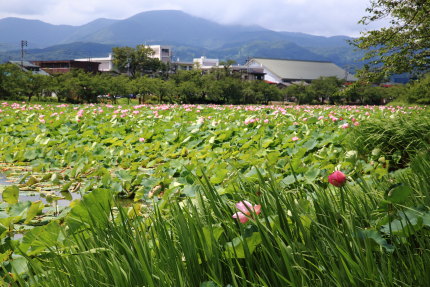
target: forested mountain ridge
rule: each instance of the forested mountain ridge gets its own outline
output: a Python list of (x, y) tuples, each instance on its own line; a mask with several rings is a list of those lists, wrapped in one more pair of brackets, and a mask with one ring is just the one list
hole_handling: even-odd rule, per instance
[(31, 60), (67, 59), (106, 56), (113, 46), (135, 46), (139, 44), (163, 44), (173, 46), (174, 60), (189, 61), (196, 57), (204, 56), (218, 58), (222, 60), (232, 59), (240, 63), (244, 61), (249, 57), (265, 57), (310, 60), (332, 61), (343, 67), (357, 65), (356, 61), (361, 58), (361, 54), (354, 52), (352, 47), (347, 42), (353, 38), (345, 36), (324, 37), (301, 33), (277, 32), (257, 26), (223, 25), (176, 10), (159, 10), (140, 13), (124, 20), (98, 19), (81, 26), (59, 25), (54, 25), (35, 20), (29, 20), (17, 18), (8, 18), (0, 19), (0, 60), (18, 59), (20, 55), (20, 40), (28, 41), (26, 59)]

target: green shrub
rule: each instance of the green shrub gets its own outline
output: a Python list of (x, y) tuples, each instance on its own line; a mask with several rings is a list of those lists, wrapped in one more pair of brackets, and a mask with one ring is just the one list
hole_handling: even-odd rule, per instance
[[(421, 151), (429, 150), (430, 138), (430, 114), (421, 113), (417, 114), (406, 115), (400, 112), (392, 115), (386, 118), (379, 118), (361, 122), (347, 137), (344, 143), (349, 149), (356, 150), (363, 156), (372, 155), (377, 161), (379, 155), (385, 155), (390, 162), (392, 171), (398, 168), (405, 167), (416, 154)], [(405, 108), (406, 112), (409, 109)]]

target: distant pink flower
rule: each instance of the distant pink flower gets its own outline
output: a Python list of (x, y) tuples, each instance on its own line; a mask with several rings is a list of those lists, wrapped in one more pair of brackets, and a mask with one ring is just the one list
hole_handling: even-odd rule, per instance
[(296, 137), (294, 137), (290, 140), (294, 141), (298, 141), (299, 139), (299, 138), (295, 136)]
[(260, 120), (257, 118), (253, 118), (251, 119), (246, 119), (244, 122), (246, 125), (251, 124)]
[(345, 129), (349, 127), (349, 124), (347, 123), (343, 124), (340, 126), (342, 129)]
[(264, 123), (269, 123), (269, 121), (270, 120), (266, 119), (265, 118)]
[(339, 171), (336, 171), (334, 172), (328, 176), (328, 179), (329, 183), (337, 187), (340, 187), (344, 185), (347, 179), (345, 174), (343, 172)]
[(261, 210), (261, 205), (252, 205), (250, 202), (246, 201), (242, 201), (236, 204), (236, 208), (241, 212), (236, 212), (232, 217), (239, 220), (241, 223), (245, 223), (249, 220), (252, 215), (251, 213), (255, 213), (256, 215), (260, 214)]
[(359, 122), (354, 122), (354, 126), (358, 126), (359, 124)]
[(145, 138), (139, 138), (139, 142), (144, 142), (145, 140)]

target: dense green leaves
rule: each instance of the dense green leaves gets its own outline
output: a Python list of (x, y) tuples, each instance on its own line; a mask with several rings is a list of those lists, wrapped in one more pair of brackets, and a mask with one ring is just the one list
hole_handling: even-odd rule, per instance
[(16, 185), (14, 185), (12, 186), (5, 187), (2, 193), (2, 200), (10, 204), (18, 203), (19, 189)]
[(159, 70), (163, 64), (161, 61), (155, 58), (151, 57), (155, 52), (148, 46), (143, 45), (139, 45), (135, 48), (127, 47), (115, 47), (112, 49), (113, 55), (113, 62), (119, 71), (123, 73), (128, 73), (130, 76), (135, 77), (139, 75), (142, 75), (155, 72)]
[(369, 14), (361, 19), (362, 24), (367, 25), (377, 21), (389, 21), (384, 28), (363, 32), (362, 36), (354, 42), (358, 47), (367, 51), (365, 59), (369, 60), (369, 63), (362, 72), (372, 80), (396, 73), (402, 73), (406, 72), (417, 73), (427, 72), (429, 68), (429, 55), (430, 39), (429, 35), (430, 27), (430, 21), (428, 15), (430, 8), (430, 1), (426, 0), (401, 0), (397, 1), (389, 0), (371, 0), (371, 6), (366, 10)]
[[(389, 172), (397, 153), (388, 148), (392, 143), (398, 150), (409, 150), (412, 157), (425, 147), (427, 109), (421, 107), (325, 106), (140, 105), (136, 106), (94, 105), (36, 105), (2, 103), (0, 115), (0, 158), (2, 170), (16, 185), (3, 188), (3, 202), (0, 206), (0, 244), (3, 267), (22, 266), (26, 273), (27, 264), (20, 259), (30, 260), (32, 269), (44, 274), (45, 265), (63, 271), (51, 281), (53, 286), (61, 286), (58, 278), (88, 283), (92, 280), (102, 280), (107, 286), (127, 281), (128, 285), (169, 286), (182, 280), (193, 287), (211, 281), (221, 285), (256, 285), (279, 286), (317, 282), (379, 282), (376, 274), (384, 274), (387, 253), (410, 252), (408, 256), (415, 258), (415, 250), (408, 247), (410, 242), (426, 249), (429, 223), (428, 195), (428, 162), (421, 158), (422, 165), (413, 162), (413, 174), (406, 164), (394, 174)], [(330, 188), (326, 177), (335, 170), (343, 170), (349, 180), (341, 190)], [(249, 213), (243, 223), (232, 217), (238, 210), (237, 203), (248, 199), (259, 212)], [(306, 271), (297, 274), (296, 265)], [(373, 277), (363, 280), (370, 270)], [(112, 205), (115, 200), (120, 201), (120, 207)], [(97, 279), (89, 273), (96, 269)]]

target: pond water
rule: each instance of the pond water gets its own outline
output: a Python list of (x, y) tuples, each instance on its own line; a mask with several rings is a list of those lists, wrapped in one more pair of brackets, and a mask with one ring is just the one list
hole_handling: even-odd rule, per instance
[(2, 173), (0, 173), (0, 185), (1, 185), (5, 186), (14, 184), (14, 181), (9, 179)]
[[(71, 193), (67, 192), (65, 193), (57, 192), (53, 192), (50, 194), (60, 199), (56, 200), (56, 206), (69, 206), (70, 202), (77, 199), (81, 199), (81, 193)], [(18, 201), (36, 201), (40, 200), (45, 204), (51, 204), (53, 201), (49, 202), (46, 197), (45, 194), (34, 191), (20, 191), (19, 197)], [(2, 186), (4, 187), (17, 184), (20, 180), (7, 178), (6, 175), (0, 172), (0, 191)]]

